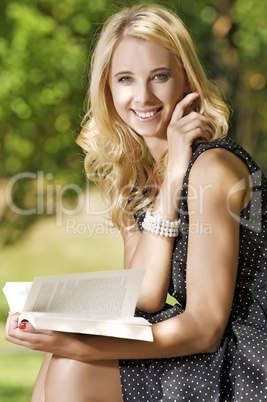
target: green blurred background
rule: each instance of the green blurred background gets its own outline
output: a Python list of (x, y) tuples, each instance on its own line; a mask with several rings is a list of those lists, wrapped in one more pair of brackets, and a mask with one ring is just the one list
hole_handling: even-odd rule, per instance
[[(122, 267), (122, 246), (120, 237), (104, 218), (104, 206), (97, 192), (85, 179), (82, 163), (82, 153), (74, 141), (79, 132), (87, 83), (88, 59), (96, 35), (102, 23), (107, 17), (125, 6), (142, 3), (138, 1), (84, 0), (1, 0), (0, 7), (0, 173), (0, 287), (7, 281), (31, 281), (35, 275), (55, 274), (102, 269), (117, 269)], [(266, 1), (246, 0), (163, 0), (146, 2), (162, 4), (176, 11), (182, 18), (193, 36), (199, 56), (208, 74), (219, 86), (232, 110), (230, 136), (243, 145), (252, 155), (265, 172), (267, 171), (267, 87), (266, 83), (267, 39), (267, 12)], [(0, 401), (30, 401), (30, 393), (43, 354), (29, 352), (4, 342), (4, 324), (8, 307), (1, 293), (0, 303)]]

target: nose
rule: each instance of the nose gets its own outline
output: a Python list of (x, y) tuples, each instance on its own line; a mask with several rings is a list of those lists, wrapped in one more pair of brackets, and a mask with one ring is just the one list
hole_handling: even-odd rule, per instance
[(135, 102), (141, 105), (145, 105), (151, 102), (152, 102), (155, 97), (154, 93), (153, 92), (152, 87), (150, 82), (140, 82), (137, 86), (136, 84), (135, 98)]

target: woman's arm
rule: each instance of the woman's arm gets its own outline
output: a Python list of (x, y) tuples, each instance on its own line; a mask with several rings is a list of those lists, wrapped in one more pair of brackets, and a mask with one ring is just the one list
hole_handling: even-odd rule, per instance
[[(138, 269), (142, 268), (146, 270), (139, 294), (137, 304), (137, 308), (145, 312), (152, 313), (160, 310), (165, 304), (170, 281), (172, 252), (173, 248), (174, 238), (168, 237), (158, 236), (144, 230), (142, 233), (138, 229), (129, 232), (123, 231), (122, 235), (124, 242), (124, 265), (126, 269)], [(154, 216), (167, 218), (167, 211), (171, 212), (172, 220), (176, 220), (178, 215), (176, 203), (173, 201), (169, 208), (165, 207), (159, 211), (156, 204), (153, 209)], [(165, 183), (162, 184), (159, 196), (162, 196), (166, 194)], [(172, 198), (169, 194), (170, 200)]]
[[(155, 217), (172, 221), (178, 219), (178, 207), (180, 198), (180, 194), (184, 176), (192, 155), (192, 150), (191, 146), (196, 138), (201, 137), (209, 140), (214, 134), (213, 128), (207, 118), (195, 112), (184, 115), (186, 110), (190, 105), (199, 95), (198, 93), (193, 93), (186, 96), (183, 100), (178, 103), (173, 113), (168, 129), (168, 164), (165, 176), (153, 208), (152, 213)], [(136, 230), (131, 232), (123, 231), (125, 263), (125, 268), (130, 269), (137, 269), (142, 268), (146, 270), (145, 276), (140, 291), (138, 299), (137, 306), (140, 310), (150, 313), (157, 312), (165, 305), (167, 293), (169, 286), (171, 270), (171, 262), (174, 239), (155, 235), (145, 231), (142, 234)]]
[[(181, 314), (152, 326), (154, 342), (145, 342), (122, 339), (58, 333), (50, 331), (36, 331), (27, 324), (26, 330), (19, 330), (17, 326), (18, 316), (11, 316), (8, 320), (6, 339), (13, 342), (30, 348), (54, 353), (61, 356), (81, 361), (88, 361), (114, 359), (160, 358), (187, 355), (197, 353), (210, 353), (216, 351), (220, 343), (229, 315), (233, 298), (237, 271), (239, 240), (239, 224), (238, 219), (240, 212), (248, 202), (250, 197), (249, 185), (246, 190), (241, 190), (230, 197), (231, 189), (242, 180), (249, 182), (248, 170), (240, 159), (226, 150), (210, 150), (202, 154), (195, 163), (190, 174), (190, 184), (189, 205), (190, 219), (187, 272), (187, 301), (185, 311)], [(195, 225), (201, 220), (207, 231), (195, 231)], [(203, 188), (207, 189), (203, 196)]]

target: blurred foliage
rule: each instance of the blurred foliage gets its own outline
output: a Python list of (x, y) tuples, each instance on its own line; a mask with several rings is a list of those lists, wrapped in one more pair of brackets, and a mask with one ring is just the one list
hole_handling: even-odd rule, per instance
[(1, 402), (30, 402), (33, 386), (43, 359), (43, 354), (30, 351), (30, 353), (21, 353), (20, 348), (14, 348), (13, 353), (1, 353), (0, 372), (0, 398)]
[[(46, 199), (42, 214), (54, 212), (53, 205), (48, 208), (47, 192), (54, 190), (59, 183), (64, 186), (71, 182), (80, 187), (85, 181), (82, 172), (82, 152), (75, 146), (74, 139), (78, 133), (83, 112), (83, 104), (87, 83), (88, 58), (96, 34), (102, 22), (110, 15), (125, 6), (142, 3), (138, 1), (92, 0), (1, 0), (0, 7), (1, 22), (0, 31), (0, 212), (2, 244), (12, 242), (38, 217), (38, 213), (24, 215), (14, 212), (6, 200), (5, 189), (10, 180), (23, 172), (32, 172), (33, 176), (19, 180), (12, 187), (12, 199), (17, 207), (31, 209), (40, 195)], [(267, 101), (266, 69), (267, 61), (267, 9), (265, 1), (247, 0), (163, 0), (146, 2), (163, 4), (179, 13), (192, 34), (201, 60), (210, 77), (216, 81), (233, 109), (230, 135), (237, 140), (251, 153), (262, 168), (267, 171), (267, 115), (266, 111)], [(38, 186), (38, 172), (43, 172), (43, 187)], [(67, 199), (75, 198), (75, 191), (65, 191)]]

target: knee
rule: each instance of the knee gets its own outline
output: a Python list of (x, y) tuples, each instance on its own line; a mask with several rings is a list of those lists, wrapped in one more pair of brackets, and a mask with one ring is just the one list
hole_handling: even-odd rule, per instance
[(117, 362), (102, 362), (89, 364), (59, 357), (53, 356), (46, 376), (45, 385), (45, 402), (56, 402), (60, 401), (69, 402), (77, 402), (81, 401), (96, 402), (102, 402), (107, 400), (110, 402), (122, 402), (119, 371)]

